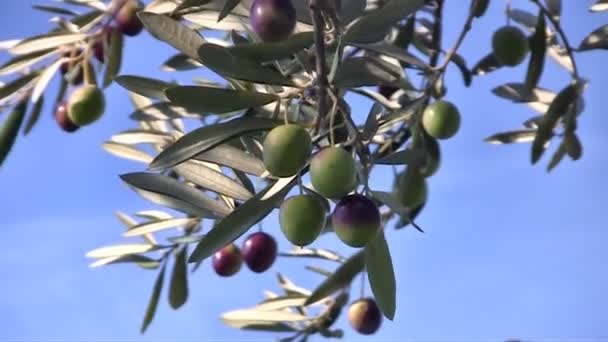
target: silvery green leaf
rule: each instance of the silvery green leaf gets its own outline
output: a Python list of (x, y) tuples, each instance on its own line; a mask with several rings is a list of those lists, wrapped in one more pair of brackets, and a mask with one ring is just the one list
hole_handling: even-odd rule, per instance
[(603, 25), (603, 26), (595, 30), (588, 35), (581, 43), (578, 49), (580, 51), (586, 51), (594, 49), (608, 49), (608, 25)]
[(148, 164), (153, 160), (153, 157), (147, 153), (140, 150), (132, 146), (125, 144), (108, 141), (102, 144), (102, 147), (111, 154), (119, 157)]
[(43, 107), (44, 101), (44, 96), (41, 96), (34, 104), (24, 128), (23, 134), (25, 135), (29, 134), (29, 133), (39, 120), (41, 112)]
[(183, 118), (200, 118), (201, 115), (193, 113), (182, 107), (173, 104), (169, 102), (157, 102), (159, 103), (150, 104), (139, 108), (129, 116), (130, 118), (139, 121), (162, 121)]
[(387, 165), (404, 165), (415, 164), (423, 162), (426, 155), (424, 149), (416, 148), (412, 149), (408, 149), (400, 151), (395, 152), (384, 157), (380, 159), (374, 161), (374, 164)]
[(44, 5), (32, 5), (32, 8), (38, 10), (45, 12), (53, 13), (56, 14), (72, 16), (78, 15), (78, 13), (66, 8), (54, 6)]
[(332, 275), (333, 274), (332, 272), (316, 266), (305, 266), (306, 269), (318, 274), (328, 277)]
[(0, 67), (0, 76), (8, 75), (14, 73), (21, 72), (31, 66), (57, 53), (57, 49), (48, 49), (46, 50), (36, 51), (29, 54), (25, 54), (16, 56), (5, 63)]
[(325, 260), (333, 261), (338, 262), (344, 262), (346, 259), (335, 252), (323, 249), (311, 248), (298, 248), (288, 252), (280, 252), (279, 255), (285, 257), (298, 257), (317, 258)]
[(194, 188), (167, 176), (157, 174), (140, 172), (121, 175), (121, 179), (131, 186), (140, 195), (150, 201), (191, 215), (209, 218), (220, 218), (229, 214), (231, 209), (221, 202), (206, 195), (202, 192)]
[(559, 20), (561, 16), (562, 10), (562, 1), (560, 0), (545, 0), (547, 10), (551, 15), (553, 17), (557, 20)]
[(381, 230), (376, 237), (365, 246), (365, 263), (368, 274), (369, 283), (377, 303), (380, 309), (389, 320), (393, 320), (396, 309), (396, 284), (392, 261), (388, 245), (384, 236), (384, 230)]
[(160, 262), (158, 260), (150, 258), (146, 256), (137, 254), (127, 254), (120, 256), (113, 256), (99, 259), (89, 265), (90, 268), (96, 268), (104, 266), (113, 264), (126, 263), (135, 263), (142, 268), (147, 269), (156, 269), (160, 266)]
[(109, 86), (113, 81), (116, 77), (120, 71), (121, 66), (122, 62), (123, 46), (124, 42), (123, 34), (117, 29), (113, 29), (108, 48), (106, 50), (106, 55), (105, 59), (107, 63), (103, 79), (103, 87), (105, 88)]
[(201, 115), (210, 114), (219, 114), (228, 113), (251, 108), (259, 107), (278, 100), (277, 95), (250, 91), (221, 88), (197, 86), (181, 86), (167, 89), (165, 92), (172, 104), (184, 107), (191, 111), (195, 111)]
[(271, 311), (285, 309), (290, 307), (299, 306), (303, 306), (306, 297), (301, 295), (289, 295), (282, 297), (274, 298), (265, 300), (256, 305), (256, 310), (267, 311)]
[(130, 145), (141, 144), (156, 144), (163, 145), (173, 141), (173, 137), (170, 134), (163, 132), (148, 130), (135, 129), (133, 130), (128, 130), (114, 135), (110, 138), (112, 142), (120, 144)]
[(428, 65), (422, 60), (418, 57), (412, 54), (408, 51), (398, 46), (381, 42), (382, 43), (368, 44), (353, 44), (354, 46), (368, 50), (377, 52), (384, 55), (394, 58), (400, 61), (416, 67), (420, 69), (427, 69)]
[(284, 41), (278, 42), (265, 42), (250, 44), (242, 44), (233, 46), (228, 48), (231, 53), (241, 58), (245, 58), (256, 63), (261, 63), (288, 58), (306, 48), (308, 48), (314, 43), (313, 32), (302, 32), (294, 34)]
[(262, 160), (254, 156), (228, 144), (221, 144), (205, 152), (195, 155), (192, 159), (213, 163), (224, 166), (259, 177), (266, 171), (264, 164)]
[(120, 244), (98, 248), (88, 252), (85, 256), (89, 258), (104, 258), (109, 257), (120, 256), (130, 254), (136, 254), (149, 252), (154, 250), (158, 248), (153, 245), (149, 244), (143, 244)]
[(162, 267), (160, 271), (154, 284), (152, 292), (144, 317), (140, 331), (143, 334), (146, 330), (153, 319), (155, 315), (161, 293), (164, 281), (164, 277), (166, 268), (166, 261)]
[(59, 69), (64, 60), (58, 59), (53, 63), (45, 68), (38, 78), (33, 88), (31, 96), (31, 102), (34, 103), (38, 101), (43, 94), (47, 87), (49, 83), (52, 79)]
[(596, 12), (607, 11), (608, 9), (608, 0), (596, 0), (595, 4), (592, 5), (589, 10), (592, 12)]
[(168, 100), (165, 95), (165, 90), (176, 85), (162, 81), (144, 77), (128, 75), (121, 75), (114, 80), (120, 85), (126, 89), (137, 94), (150, 98), (164, 101)]
[(236, 239), (265, 217), (281, 203), (288, 192), (295, 185), (295, 181), (292, 178), (287, 184), (283, 184), (280, 180), (269, 186), (264, 190), (242, 204), (231, 213), (216, 224), (199, 243), (189, 258), (189, 262), (200, 262)]
[(39, 74), (37, 72), (33, 72), (22, 76), (1, 87), (0, 88), (0, 100), (6, 99), (13, 95), (17, 94), (18, 91), (30, 84), (30, 82), (37, 78)]
[(198, 50), (198, 59), (207, 67), (218, 74), (224, 77), (257, 83), (276, 85), (293, 86), (294, 84), (292, 80), (284, 76), (276, 70), (258, 64), (246, 58), (235, 55), (229, 49), (219, 45), (207, 43), (202, 45)]
[(150, 163), (149, 169), (164, 169), (173, 166), (211, 149), (235, 137), (250, 133), (269, 130), (282, 123), (282, 121), (263, 118), (247, 117), (243, 117), (215, 125), (204, 126), (188, 133), (166, 148)]
[(179, 227), (199, 221), (199, 219), (193, 218), (170, 218), (166, 219), (143, 223), (132, 227), (123, 234), (124, 237), (131, 237), (143, 235), (156, 232), (163, 230)]
[(0, 128), (0, 166), (1, 166), (12, 149), (18, 135), (19, 130), (22, 124), (27, 108), (27, 98), (18, 103), (13, 110), (5, 120)]
[(402, 70), (398, 67), (390, 63), (375, 58), (367, 57), (354, 57), (346, 60), (341, 63), (332, 82), (336, 87), (343, 88), (353, 88), (365, 86), (373, 86), (381, 84), (389, 84), (394, 83), (400, 80), (402, 76)]
[(362, 250), (351, 257), (336, 270), (333, 275), (324, 280), (313, 292), (307, 299), (304, 305), (309, 305), (319, 301), (348, 286), (355, 277), (358, 274), (363, 270), (365, 262), (365, 255)]
[(137, 14), (146, 28), (154, 37), (167, 43), (186, 55), (193, 59), (198, 60), (198, 55), (197, 51), (199, 47), (205, 43), (205, 39), (197, 32), (191, 29), (182, 23), (167, 16), (153, 13), (141, 12)]
[(178, 174), (188, 181), (193, 183), (203, 188), (229, 197), (238, 200), (248, 200), (253, 196), (247, 189), (237, 182), (224, 174), (208, 167), (203, 162), (191, 160), (172, 167)]
[(346, 42), (359, 43), (371, 43), (379, 41), (388, 34), (395, 23), (406, 18), (421, 8), (422, 8), (425, 2), (424, 0), (410, 0), (406, 1), (395, 1), (389, 2), (380, 8), (369, 13), (350, 23), (346, 28), (344, 34), (344, 39)]
[(87, 36), (86, 34), (76, 33), (78, 34), (70, 33), (67, 34), (63, 33), (52, 33), (33, 37), (26, 39), (9, 49), (10, 54), (20, 55), (56, 48), (62, 45), (65, 45), (83, 41)]
[(166, 212), (158, 210), (147, 210), (143, 211), (140, 211), (134, 214), (137, 216), (145, 219), (154, 220), (167, 220), (172, 218), (174, 217), (170, 214)]
[(253, 324), (271, 322), (300, 322), (310, 320), (312, 319), (303, 315), (280, 310), (282, 311), (277, 310), (269, 311), (253, 309), (246, 309), (242, 310), (238, 310), (227, 312), (221, 315), (221, 319), (227, 324), (236, 328)]
[(506, 132), (498, 133), (491, 136), (483, 140), (492, 144), (500, 144), (519, 143), (523, 143), (532, 142), (536, 134), (536, 129), (530, 130), (522, 130)]
[(529, 62), (523, 91), (526, 98), (537, 86), (543, 71), (544, 67), (547, 44), (546, 29), (545, 16), (540, 13), (534, 33), (530, 41), (531, 56)]
[(494, 53), (490, 53), (482, 58), (471, 70), (472, 74), (477, 76), (486, 74), (495, 70), (501, 67), (500, 63), (496, 59), (493, 54)]
[(162, 68), (163, 71), (171, 72), (176, 71), (187, 71), (197, 69), (204, 66), (197, 61), (191, 58), (184, 54), (176, 54), (171, 57), (163, 63)]
[(174, 309), (178, 309), (186, 303), (189, 293), (188, 286), (187, 257), (187, 246), (184, 246), (175, 258), (174, 266), (172, 272), (169, 293), (169, 304)]

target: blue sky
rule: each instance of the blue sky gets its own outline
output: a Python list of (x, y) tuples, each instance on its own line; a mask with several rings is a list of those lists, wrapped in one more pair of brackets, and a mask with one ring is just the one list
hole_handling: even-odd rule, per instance
[[(580, 120), (579, 131), (585, 150), (580, 162), (565, 161), (551, 174), (545, 173), (546, 157), (538, 167), (529, 165), (529, 145), (503, 147), (484, 144), (481, 140), (492, 133), (516, 128), (534, 113), (522, 105), (515, 105), (494, 97), (488, 90), (503, 83), (524, 80), (525, 67), (503, 70), (474, 80), (472, 88), (463, 88), (457, 69), (449, 69), (447, 99), (457, 103), (463, 116), (462, 129), (456, 137), (442, 143), (443, 160), (440, 171), (430, 179), (430, 200), (419, 221), (428, 233), (422, 235), (410, 229), (388, 232), (398, 284), (398, 306), (395, 322), (386, 321), (378, 334), (368, 340), (451, 340), (484, 341), (517, 337), (528, 340), (559, 340), (608, 339), (607, 249), (608, 235), (604, 210), (608, 199), (608, 157), (605, 131), (608, 121), (602, 101), (608, 86), (604, 52), (579, 53), (580, 73), (592, 80), (585, 95), (586, 109)], [(0, 340), (270, 340), (273, 335), (244, 333), (224, 326), (218, 318), (222, 311), (253, 306), (265, 289), (279, 291), (274, 275), (278, 269), (301, 285), (312, 289), (321, 279), (315, 274), (302, 272), (305, 261), (279, 260), (271, 271), (259, 276), (243, 270), (236, 278), (220, 279), (212, 273), (208, 263), (190, 278), (191, 297), (186, 305), (176, 313), (167, 306), (165, 292), (156, 319), (144, 337), (138, 331), (155, 275), (128, 265), (90, 270), (84, 252), (101, 245), (121, 242), (122, 228), (112, 214), (117, 210), (128, 212), (154, 208), (121, 184), (117, 174), (143, 170), (142, 166), (112, 157), (99, 147), (111, 134), (134, 126), (127, 116), (133, 110), (125, 92), (115, 84), (107, 92), (108, 110), (100, 122), (71, 136), (59, 130), (52, 119), (50, 106), (44, 109), (42, 121), (29, 138), (21, 139), (0, 173), (0, 204), (1, 226), (0, 269), (4, 270), (0, 287)], [(174, 51), (145, 34), (127, 40), (123, 72), (170, 79), (157, 68)], [(46, 15), (28, 10), (32, 1), (2, 0), (0, 40), (34, 35), (47, 30)], [(472, 64), (489, 51), (491, 31), (504, 23), (502, 1), (494, 1), (487, 16), (475, 22), (474, 29), (463, 45), (462, 53)], [(586, 11), (592, 1), (564, 1), (563, 24), (575, 44), (594, 29), (606, 23), (606, 14), (591, 14)], [(446, 11), (446, 27), (459, 27), (445, 31), (445, 44), (452, 45), (468, 7), (463, 1), (449, 0)], [(568, 82), (567, 75), (550, 62), (540, 84), (557, 91)], [(353, 252), (331, 237), (322, 237), (317, 245), (349, 254)], [(290, 248), (279, 232), (276, 216), (271, 216), (264, 225), (279, 238), (281, 249)], [(386, 188), (390, 183), (390, 168), (377, 171), (376, 188)], [(356, 99), (352, 106), (356, 114), (363, 115), (370, 105)], [(351, 332), (343, 316), (338, 324), (344, 328), (348, 341), (361, 338)], [(528, 1), (512, 1), (514, 7), (528, 6)]]

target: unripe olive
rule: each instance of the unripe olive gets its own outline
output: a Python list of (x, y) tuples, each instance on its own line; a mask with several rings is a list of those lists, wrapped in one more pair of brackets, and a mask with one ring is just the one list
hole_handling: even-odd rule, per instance
[(299, 195), (290, 198), (283, 202), (280, 208), (279, 216), (281, 229), (287, 239), (296, 246), (305, 246), (311, 243), (317, 238), (324, 227), (326, 218), (325, 208), (318, 198), (312, 195)]
[(431, 136), (437, 139), (447, 139), (455, 135), (459, 129), (460, 125), (460, 114), (456, 106), (449, 101), (439, 100), (426, 107), (423, 113), (422, 120), (422, 124), (426, 132)]
[(342, 148), (332, 147), (327, 147), (318, 152), (312, 159), (310, 165), (310, 174), (311, 182), (315, 190), (325, 197), (332, 198), (339, 198), (347, 194), (355, 189), (357, 185), (357, 174), (356, 163), (352, 156)]
[(73, 123), (79, 126), (84, 126), (92, 123), (98, 120), (102, 115), (105, 109), (105, 98), (101, 89), (94, 85), (86, 85), (75, 90), (68, 99), (68, 116)]
[(492, 41), (493, 55), (500, 64), (506, 66), (516, 66), (523, 62), (529, 51), (529, 43), (527, 37), (519, 28), (512, 26), (504, 26), (493, 33)]
[(306, 163), (311, 154), (312, 146), (310, 135), (301, 126), (294, 124), (287, 124), (275, 128), (268, 133), (264, 141), (263, 148), (264, 146), (263, 157), (264, 163), (267, 169), (273, 176), (280, 177), (287, 177), (295, 175)]

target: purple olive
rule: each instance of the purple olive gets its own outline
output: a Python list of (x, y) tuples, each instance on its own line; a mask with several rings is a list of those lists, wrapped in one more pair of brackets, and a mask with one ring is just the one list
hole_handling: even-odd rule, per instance
[(348, 321), (353, 329), (363, 335), (370, 335), (375, 333), (380, 328), (382, 321), (382, 315), (375, 301), (370, 298), (364, 298), (352, 303), (348, 310)]
[(69, 133), (74, 132), (80, 128), (80, 127), (72, 122), (68, 116), (68, 111), (66, 102), (62, 102), (57, 105), (55, 112), (55, 119), (60, 128)]
[(243, 256), (246, 264), (250, 270), (257, 273), (261, 273), (269, 269), (273, 264), (277, 255), (277, 245), (275, 239), (269, 234), (262, 232), (257, 232), (250, 235), (246, 240), (242, 249)]
[(250, 20), (253, 29), (263, 41), (270, 42), (276, 42), (284, 40), (289, 37), (294, 30), (296, 22), (296, 12), (290, 0), (254, 0), (250, 10)]
[(216, 252), (213, 256), (212, 262), (215, 272), (220, 276), (225, 277), (229, 277), (234, 275), (239, 272), (241, 268), (243, 260), (241, 253), (239, 249), (234, 243), (228, 245)]
[(342, 198), (335, 207), (332, 217), (332, 223), (334, 230), (338, 236), (343, 242), (352, 247), (363, 247), (372, 239), (377, 235), (381, 228), (381, 217), (377, 206), (371, 199), (359, 194), (354, 194)]
[(137, 15), (137, 12), (143, 9), (142, 5), (139, 1), (135, 0), (130, 0), (124, 4), (118, 12), (116, 16), (116, 22), (118, 27), (122, 33), (128, 36), (135, 36), (139, 34), (143, 29), (143, 24)]

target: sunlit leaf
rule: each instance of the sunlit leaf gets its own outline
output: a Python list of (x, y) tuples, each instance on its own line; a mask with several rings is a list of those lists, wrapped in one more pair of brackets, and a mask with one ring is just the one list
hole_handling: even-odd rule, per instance
[(353, 88), (365, 86), (372, 86), (382, 84), (390, 84), (399, 81), (402, 72), (400, 68), (392, 64), (375, 58), (367, 57), (354, 57), (346, 60), (342, 62), (333, 80), (333, 84), (337, 87), (342, 88)]
[(226, 122), (214, 125), (204, 126), (190, 132), (179, 139), (174, 143), (163, 150), (152, 162), (149, 167), (151, 169), (164, 169), (180, 163), (196, 155), (207, 151), (235, 137), (254, 132), (269, 130), (282, 123), (282, 121), (262, 118), (247, 117), (243, 117)]
[(396, 284), (392, 261), (388, 245), (384, 236), (384, 231), (381, 231), (376, 237), (365, 246), (365, 264), (371, 288), (377, 303), (382, 312), (388, 319), (393, 320), (396, 308)]
[[(218, 222), (216, 224), (199, 243), (189, 258), (189, 262), (198, 262), (203, 260), (233, 241), (246, 232), (247, 230), (267, 216), (271, 211), (277, 207), (294, 184), (294, 179), (288, 183), (277, 188), (276, 184), (282, 185), (278, 181), (274, 184), (272, 184), (252, 198), (242, 204), (226, 217)], [(270, 197), (264, 198), (268, 193), (273, 193)]]
[(221, 144), (203, 153), (197, 154), (193, 158), (197, 160), (214, 163), (220, 165), (229, 167), (242, 172), (257, 176), (261, 176), (266, 170), (263, 161), (251, 154), (247, 153), (242, 150), (227, 144)]
[(108, 87), (113, 81), (116, 77), (120, 71), (122, 60), (123, 43), (124, 39), (121, 31), (117, 29), (113, 29), (110, 40), (108, 49), (109, 49), (107, 57), (107, 64), (104, 75), (103, 80), (103, 88)]
[(362, 250), (351, 257), (334, 272), (333, 275), (324, 280), (313, 292), (307, 299), (304, 305), (309, 305), (319, 301), (348, 286), (355, 276), (363, 270), (365, 262), (365, 253)]
[(0, 88), (0, 100), (6, 99), (10, 96), (16, 94), (20, 90), (29, 84), (30, 82), (38, 77), (38, 72), (34, 72), (22, 76), (1, 87)]
[(140, 150), (132, 146), (125, 144), (113, 142), (106, 142), (101, 145), (105, 150), (114, 155), (123, 158), (148, 164), (153, 160), (153, 157), (147, 153)]
[(22, 41), (8, 50), (10, 53), (16, 55), (21, 55), (54, 48), (65, 45), (81, 41), (88, 37), (86, 34), (76, 33), (53, 33), (32, 37)]
[(143, 223), (129, 228), (122, 236), (131, 237), (143, 235), (168, 229), (183, 226), (200, 220), (192, 218), (169, 218), (150, 222)]
[(98, 248), (93, 250), (86, 253), (86, 257), (91, 258), (104, 258), (108, 257), (121, 256), (131, 254), (135, 254), (144, 253), (155, 250), (155, 246), (150, 244), (143, 244), (121, 244)]
[(248, 200), (253, 196), (248, 190), (236, 181), (220, 172), (207, 167), (203, 162), (192, 160), (177, 165), (173, 168), (178, 174), (188, 181), (193, 183), (203, 188), (229, 197), (238, 200)]
[(18, 72), (20, 72), (33, 65), (55, 54), (57, 50), (55, 49), (49, 49), (45, 50), (37, 51), (30, 53), (16, 56), (5, 63), (0, 67), (0, 76), (6, 75)]
[(57, 73), (63, 61), (59, 59), (53, 63), (45, 68), (36, 81), (32, 91), (30, 99), (32, 103), (36, 103), (43, 94), (53, 77)]
[(167, 89), (165, 92), (172, 104), (184, 107), (189, 110), (201, 113), (213, 113), (218, 114), (232, 112), (239, 110), (262, 106), (278, 100), (278, 96), (263, 93), (229, 89), (197, 86), (181, 86)]
[(314, 41), (313, 32), (302, 32), (294, 34), (284, 41), (278, 42), (264, 42), (252, 44), (241, 44), (230, 47), (227, 49), (233, 54), (241, 58), (246, 58), (253, 62), (260, 63), (288, 58), (300, 51), (311, 46)]
[(130, 115), (131, 119), (139, 121), (161, 121), (184, 118), (200, 118), (201, 116), (195, 113), (193, 113), (182, 107), (173, 104), (169, 102), (159, 102), (140, 107)]
[(137, 14), (148, 31), (156, 38), (169, 44), (184, 54), (193, 59), (198, 60), (198, 55), (197, 51), (199, 47), (205, 43), (205, 39), (197, 32), (189, 28), (182, 23), (164, 15), (146, 12), (141, 12)]
[(212, 218), (225, 217), (231, 210), (226, 205), (221, 202), (206, 195), (193, 187), (187, 185), (172, 178), (157, 174), (140, 172), (121, 175), (121, 179), (131, 186), (143, 197), (152, 202), (196, 216)]
[(368, 44), (353, 44), (354, 46), (368, 50), (374, 51), (379, 53), (396, 59), (400, 61), (416, 67), (422, 69), (428, 68), (428, 65), (418, 57), (412, 54), (406, 50), (398, 46), (381, 42), (382, 43)]
[(257, 305), (256, 308), (257, 310), (268, 311), (279, 310), (295, 306), (303, 306), (306, 297), (301, 295), (290, 295), (282, 297), (274, 298), (265, 300)]
[(117, 256), (113, 256), (99, 259), (89, 265), (90, 268), (95, 268), (113, 264), (131, 263), (135, 263), (139, 266), (145, 269), (157, 269), (160, 265), (159, 261), (143, 255), (135, 254), (126, 254), (128, 255)]
[(608, 0), (596, 0), (595, 4), (591, 6), (589, 10), (592, 12), (596, 12), (607, 11), (608, 9)]
[(193, 70), (202, 67), (202, 64), (184, 54), (176, 54), (164, 62), (162, 66), (162, 70), (170, 72), (175, 71), (184, 71)]
[(586, 51), (594, 49), (608, 49), (608, 24), (595, 30), (586, 37), (581, 43), (578, 49), (580, 51)]
[(164, 101), (168, 100), (165, 95), (165, 90), (175, 86), (175, 85), (158, 80), (144, 77), (129, 75), (121, 75), (114, 80), (120, 85), (126, 89), (137, 94), (150, 98)]

